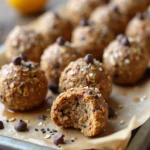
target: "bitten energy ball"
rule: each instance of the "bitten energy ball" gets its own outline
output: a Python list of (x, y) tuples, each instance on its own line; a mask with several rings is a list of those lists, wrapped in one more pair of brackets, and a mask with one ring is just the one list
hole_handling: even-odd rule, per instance
[(32, 61), (39, 62), (40, 60), (41, 55), (43, 52), (46, 46), (46, 44), (44, 40), (43, 41), (43, 36), (38, 32), (34, 30), (30, 29), (26, 27), (24, 27), (16, 26), (12, 31), (8, 37), (6, 43), (6, 56), (9, 61), (11, 61), (14, 56), (17, 56), (21, 54), (25, 54), (28, 58), (28, 59)]
[(83, 57), (87, 54), (89, 53), (93, 55), (95, 58), (100, 59), (102, 56), (104, 48), (109, 44), (109, 42), (113, 40), (114, 39), (114, 35), (112, 31), (106, 26), (100, 26), (90, 25), (86, 23), (82, 24), (82, 26), (79, 26), (75, 28), (72, 34), (72, 42), (77, 49), (78, 53)]
[(44, 37), (44, 38), (47, 42), (49, 44), (53, 44), (51, 43), (55, 42), (56, 38), (60, 36), (63, 36), (66, 40), (70, 40), (71, 36), (72, 28), (71, 23), (65, 18), (58, 13), (56, 12), (48, 12), (46, 13), (42, 16), (39, 18), (38, 22), (38, 26), (36, 28)]
[(104, 25), (108, 26), (109, 28), (113, 30), (116, 34), (124, 32), (124, 30), (128, 22), (128, 20), (127, 16), (122, 14), (117, 6), (111, 3), (110, 4), (101, 6), (95, 9), (92, 13), (90, 17), (90, 20), (99, 25), (99, 26)]
[(39, 68), (37, 64), (29, 61), (25, 61), (20, 57), (15, 57), (12, 63), (3, 66), (1, 70), (0, 71), (0, 101), (5, 104), (6, 107), (12, 110), (19, 111), (23, 111), (28, 110), (40, 105), (44, 100), (47, 92), (47, 81), (43, 71)]
[(144, 11), (147, 7), (149, 3), (150, 5), (150, 1), (148, 0), (112, 0), (112, 4), (113, 3), (118, 6), (118, 7), (121, 11), (121, 12), (129, 17), (129, 19), (133, 17), (137, 12), (142, 11)]
[(81, 19), (85, 18), (87, 19), (90, 15), (90, 14), (94, 9), (102, 4), (107, 2), (109, 0), (79, 0), (81, 1), (75, 0), (69, 0), (68, 4), (67, 2), (67, 6), (66, 8), (67, 14), (66, 14), (68, 18), (72, 23), (73, 25), (77, 25)]
[(137, 14), (130, 22), (127, 27), (126, 31), (126, 35), (133, 38), (137, 40), (139, 44), (143, 45), (150, 52), (150, 12), (146, 12), (144, 13), (137, 13)]
[(94, 87), (99, 89), (103, 96), (105, 100), (107, 100), (109, 95), (110, 95), (112, 88), (111, 78), (109, 76), (105, 70), (102, 64), (103, 63), (101, 63), (95, 59), (93, 59), (92, 55), (88, 54), (83, 58), (81, 58), (75, 61), (70, 63), (64, 70), (61, 75), (60, 79), (59, 86), (61, 92), (65, 91), (71, 88), (78, 87), (86, 87), (86, 86), (90, 87)]
[(49, 82), (50, 83), (54, 83), (58, 84), (59, 78), (61, 74), (61, 73), (68, 64), (72, 61), (76, 60), (78, 57), (77, 52), (76, 54), (76, 49), (73, 47), (72, 47), (70, 43), (65, 41), (62, 37), (58, 37), (55, 44), (49, 46), (45, 51), (41, 58), (41, 67), (45, 72), (45, 74)]
[(113, 81), (119, 84), (133, 84), (140, 80), (141, 79), (147, 67), (149, 59), (148, 51), (139, 45), (139, 43), (129, 39), (123, 35), (119, 35), (118, 37), (117, 35), (117, 39), (110, 43), (108, 46), (105, 50), (103, 57), (103, 62), (106, 70), (109, 72), (113, 79)]
[(51, 116), (52, 120), (56, 125), (66, 127), (73, 127), (79, 129), (81, 129), (81, 131), (84, 135), (89, 137), (97, 135), (105, 129), (108, 118), (108, 108), (107, 104), (103, 98), (102, 94), (97, 90), (93, 88), (83, 87), (85, 88), (73, 88), (59, 95), (54, 102), (52, 106), (51, 112)]

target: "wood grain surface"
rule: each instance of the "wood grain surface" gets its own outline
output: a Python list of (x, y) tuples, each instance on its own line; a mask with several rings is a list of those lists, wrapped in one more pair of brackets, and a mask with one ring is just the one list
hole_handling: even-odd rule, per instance
[(53, 3), (52, 1), (52, 4), (50, 0), (48, 0), (47, 4), (45, 8), (45, 10), (38, 14), (30, 16), (24, 16), (20, 14), (15, 10), (9, 6), (6, 2), (6, 0), (0, 0), (0, 44), (3, 44), (4, 43), (6, 38), (8, 34), (13, 28), (16, 25), (23, 25), (28, 23), (34, 19), (39, 15), (45, 11), (46, 10), (48, 10), (52, 8), (53, 7), (54, 9)]

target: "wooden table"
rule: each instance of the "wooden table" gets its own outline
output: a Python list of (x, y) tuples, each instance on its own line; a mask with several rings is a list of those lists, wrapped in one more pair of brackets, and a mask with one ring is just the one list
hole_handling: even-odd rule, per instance
[[(6, 0), (0, 0), (0, 45), (4, 43), (7, 36), (9, 32), (13, 29), (15, 25), (21, 25), (26, 24), (33, 20), (34, 19), (39, 15), (42, 13), (40, 13), (35, 15), (29, 16), (25, 16), (21, 15), (15, 10), (6, 4)], [(52, 2), (50, 6), (50, 0), (48, 0), (45, 10), (50, 9), (52, 8), (50, 7), (54, 7)]]

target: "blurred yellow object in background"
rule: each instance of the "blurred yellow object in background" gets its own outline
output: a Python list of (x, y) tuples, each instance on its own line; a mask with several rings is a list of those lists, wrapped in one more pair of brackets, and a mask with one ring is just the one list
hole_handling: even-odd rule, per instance
[(47, 0), (7, 0), (8, 4), (9, 4), (13, 7), (17, 9), (20, 13), (27, 14), (31, 14), (36, 13), (42, 10), (42, 9), (45, 5)]

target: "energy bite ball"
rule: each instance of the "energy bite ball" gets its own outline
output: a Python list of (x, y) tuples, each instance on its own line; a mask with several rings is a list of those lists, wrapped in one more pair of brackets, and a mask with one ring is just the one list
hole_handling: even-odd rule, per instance
[(51, 43), (55, 42), (56, 38), (60, 36), (63, 36), (66, 40), (70, 40), (71, 37), (72, 27), (70, 22), (60, 14), (56, 12), (48, 12), (46, 13), (42, 16), (40, 17), (38, 21), (38, 25), (36, 29), (41, 32), (41, 33), (44, 37), (44, 38), (47, 42), (49, 44), (53, 44)]
[(14, 56), (17, 56), (21, 54), (25, 54), (27, 56), (29, 60), (37, 62), (41, 61), (40, 60), (41, 54), (42, 54), (46, 46), (46, 44), (44, 40), (42, 35), (38, 32), (32, 29), (30, 29), (26, 27), (16, 26), (9, 35), (6, 41), (6, 57), (10, 62)]
[(95, 23), (96, 23), (101, 26), (101, 25), (105, 25), (107, 26), (115, 32), (116, 34), (124, 32), (124, 30), (128, 22), (128, 20), (127, 16), (122, 14), (117, 6), (111, 3), (110, 4), (101, 6), (95, 9), (92, 13), (90, 17), (90, 20), (94, 22)]
[(59, 78), (61, 74), (61, 73), (64, 69), (70, 62), (75, 60), (79, 57), (77, 53), (76, 54), (76, 49), (73, 47), (72, 47), (70, 43), (65, 41), (62, 37), (59, 37), (54, 44), (50, 45), (44, 52), (44, 53), (41, 58), (41, 67), (45, 72), (45, 74), (49, 82), (50, 83), (54, 83), (58, 84)]
[(139, 43), (140, 44), (144, 46), (146, 47), (144, 48), (148, 48), (147, 49), (150, 53), (150, 12), (147, 12), (143, 13), (137, 13), (137, 14), (129, 23), (126, 29), (126, 35), (137, 40)]
[(86, 86), (90, 87), (94, 87), (99, 89), (103, 96), (105, 100), (107, 100), (109, 95), (110, 95), (112, 88), (112, 84), (111, 79), (105, 70), (102, 63), (101, 63), (95, 59), (93, 59), (93, 56), (89, 54), (83, 58), (79, 58), (79, 59), (75, 61), (70, 63), (64, 70), (61, 75), (59, 84), (59, 88), (61, 92), (65, 91), (71, 88), (78, 87), (86, 87)]
[(45, 77), (44, 72), (39, 68), (38, 64), (29, 61), (25, 61), (20, 57), (16, 57), (13, 59), (13, 63), (8, 64), (3, 66), (1, 70), (0, 71), (0, 101), (5, 104), (6, 107), (12, 110), (19, 111), (23, 111), (28, 110), (40, 105), (44, 100), (47, 92), (47, 81)]
[(89, 53), (93, 55), (95, 58), (100, 59), (102, 56), (104, 48), (108, 45), (108, 43), (114, 39), (114, 35), (112, 31), (106, 26), (97, 26), (85, 23), (83, 24), (82, 22), (82, 26), (79, 26), (75, 28), (72, 34), (72, 42), (77, 49), (78, 53), (83, 57), (87, 54)]
[(81, 1), (75, 0), (69, 0), (67, 4), (66, 10), (67, 8), (67, 14), (66, 14), (68, 18), (72, 23), (74, 26), (77, 25), (82, 18), (86, 18), (87, 19), (90, 15), (90, 14), (95, 8), (104, 3), (108, 2), (108, 0), (79, 0)]
[(81, 129), (81, 131), (84, 135), (89, 137), (97, 135), (105, 129), (108, 118), (108, 108), (107, 104), (103, 98), (102, 94), (97, 90), (93, 88), (89, 88), (83, 87), (85, 88), (72, 88), (61, 94), (54, 101), (51, 110), (51, 118), (54, 123), (59, 126), (68, 127), (73, 127), (79, 129)]
[(149, 3), (150, 5), (150, 1), (148, 0), (112, 0), (112, 4), (113, 3), (118, 6), (118, 7), (121, 11), (121, 12), (129, 17), (129, 19), (133, 17), (137, 12), (142, 11), (144, 11), (147, 7)]
[(113, 81), (119, 84), (133, 84), (140, 80), (141, 79), (147, 67), (149, 59), (148, 51), (142, 47), (136, 42), (132, 40), (129, 39), (123, 35), (118, 35), (116, 40), (115, 40), (109, 44), (107, 48), (105, 50), (103, 57), (103, 62), (106, 70), (109, 72), (113, 79)]

